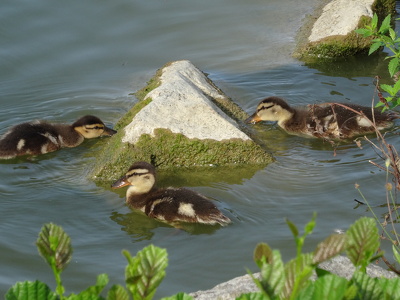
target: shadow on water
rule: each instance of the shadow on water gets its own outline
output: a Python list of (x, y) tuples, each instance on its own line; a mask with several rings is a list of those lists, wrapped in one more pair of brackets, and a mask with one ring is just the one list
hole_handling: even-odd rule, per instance
[(125, 213), (113, 212), (109, 218), (121, 226), (121, 230), (126, 232), (136, 242), (146, 240), (151, 240), (155, 233), (154, 232), (157, 228), (162, 227), (171, 228), (171, 229), (175, 227), (175, 230), (171, 234), (177, 233), (181, 231), (184, 231), (192, 235), (207, 234), (212, 234), (222, 227), (219, 225), (211, 225), (197, 224), (181, 223), (174, 226), (168, 224), (149, 217), (143, 213), (139, 211), (130, 211), (132, 212)]

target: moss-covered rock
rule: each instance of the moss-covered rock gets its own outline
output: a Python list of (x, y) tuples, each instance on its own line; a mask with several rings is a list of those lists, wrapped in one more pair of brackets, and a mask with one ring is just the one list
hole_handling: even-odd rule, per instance
[[(351, 6), (347, 7), (347, 1), (337, 1), (337, 11), (331, 8), (329, 15), (325, 14), (321, 15), (325, 5), (317, 9), (314, 15), (309, 17), (305, 22), (298, 35), (298, 44), (292, 56), (307, 62), (311, 63), (322, 60), (331, 59), (339, 59), (352, 56), (359, 54), (368, 53), (373, 37), (365, 38), (360, 35), (355, 33), (354, 30), (361, 28), (370, 23), (372, 14), (370, 15), (361, 14), (358, 18), (358, 22), (347, 34), (334, 34), (335, 24), (329, 23), (332, 16), (333, 20), (343, 18), (347, 20), (345, 16), (340, 16), (340, 10), (344, 8), (339, 6), (342, 4), (345, 5), (344, 9), (351, 9)], [(395, 6), (395, 0), (376, 0), (371, 4), (370, 11), (378, 14), (381, 20), (385, 16), (394, 12)], [(325, 22), (332, 31), (328, 31), (320, 34), (317, 39), (312, 33), (313, 28), (317, 21), (321, 21), (321, 19), (327, 18)], [(335, 1), (329, 3), (330, 6)]]
[[(218, 114), (224, 114), (224, 118), (232, 119), (226, 124), (234, 124), (245, 138), (238, 138), (234, 136), (229, 139), (218, 140), (209, 138), (189, 138), (182, 133), (173, 131), (169, 128), (162, 127), (156, 128), (149, 133), (143, 133), (135, 137), (135, 142), (123, 142), (123, 140), (133, 140), (127, 137), (127, 128), (136, 124), (135, 117), (146, 107), (154, 101), (159, 101), (147, 96), (160, 87), (155, 94), (164, 96), (165, 92), (169, 95), (176, 95), (180, 98), (185, 97), (185, 101), (192, 101), (194, 96), (186, 96), (183, 91), (184, 97), (179, 91), (160, 88), (169, 80), (162, 77), (163, 72), (168, 68), (173, 67), (171, 62), (158, 71), (145, 88), (135, 93), (140, 99), (127, 114), (120, 119), (115, 127), (118, 131), (101, 150), (96, 153), (96, 162), (90, 177), (95, 180), (108, 181), (115, 179), (127, 170), (134, 161), (147, 161), (153, 163), (160, 169), (191, 168), (223, 166), (256, 165), (262, 168), (273, 160), (272, 156), (262, 147), (245, 134), (246, 129), (243, 120), (249, 116), (227, 97), (202, 73), (213, 90), (212, 93), (205, 92), (203, 87), (198, 93), (206, 93), (207, 98), (213, 103), (217, 110), (223, 110)], [(168, 114), (163, 114), (162, 119), (175, 117)], [(201, 128), (203, 124), (196, 123), (187, 126), (196, 126)], [(158, 108), (163, 109), (163, 102), (157, 104)], [(196, 78), (195, 83), (201, 80)], [(151, 117), (146, 112), (145, 116)], [(190, 86), (194, 82), (188, 82)], [(153, 118), (149, 123), (154, 122)]]

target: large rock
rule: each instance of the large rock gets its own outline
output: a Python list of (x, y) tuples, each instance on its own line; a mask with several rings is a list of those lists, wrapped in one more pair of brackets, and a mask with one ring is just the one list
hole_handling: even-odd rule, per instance
[(384, 18), (387, 14), (394, 13), (395, 5), (395, 0), (335, 0), (325, 3), (315, 11), (314, 15), (308, 18), (299, 32), (298, 45), (293, 55), (307, 61), (323, 58), (334, 58), (351, 56), (359, 53), (368, 52), (372, 38), (365, 38), (354, 32), (355, 29), (363, 27), (370, 22), (374, 12), (378, 14), (379, 18)]
[[(135, 94), (141, 100), (116, 124), (117, 134), (113, 136), (97, 156), (96, 165), (91, 175), (92, 179), (107, 181), (113, 180), (120, 175), (135, 161), (143, 160), (153, 163), (161, 169), (184, 167), (225, 166), (229, 167), (251, 165), (257, 165), (260, 169), (273, 160), (272, 156), (268, 153), (258, 144), (253, 141), (245, 131), (250, 130), (243, 122), (248, 116), (239, 106), (234, 103), (219, 89), (215, 86), (207, 76), (187, 60), (183, 60), (170, 63), (157, 72), (156, 76), (150, 80), (147, 86)], [(247, 173), (244, 167), (241, 173)]]
[[(244, 275), (220, 284), (209, 290), (203, 291), (198, 291), (190, 294), (194, 299), (201, 300), (229, 300), (234, 299), (244, 293), (257, 292), (259, 290), (249, 275)], [(354, 266), (348, 258), (343, 256), (338, 256), (328, 261), (324, 262), (319, 265), (320, 268), (347, 279), (351, 278), (355, 270)], [(367, 267), (367, 274), (373, 278), (377, 277), (396, 278), (397, 276), (395, 273), (385, 270), (379, 266), (371, 265)], [(260, 278), (260, 273), (254, 274), (256, 278)], [(317, 277), (313, 277), (314, 280)]]

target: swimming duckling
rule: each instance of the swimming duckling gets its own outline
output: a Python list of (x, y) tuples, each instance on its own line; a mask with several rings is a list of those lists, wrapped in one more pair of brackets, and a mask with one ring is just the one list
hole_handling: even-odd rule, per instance
[(229, 218), (223, 215), (217, 207), (207, 198), (191, 190), (183, 188), (168, 188), (158, 189), (155, 187), (156, 175), (154, 166), (146, 162), (136, 162), (129, 168), (128, 172), (112, 185), (112, 188), (120, 188), (129, 185), (126, 195), (126, 203), (134, 208), (142, 211), (148, 216), (169, 223), (183, 222), (192, 223), (199, 223), (213, 225), (219, 224), (223, 226), (231, 222)]
[(280, 127), (289, 133), (329, 139), (346, 139), (365, 134), (375, 132), (372, 122), (374, 121), (378, 130), (386, 129), (393, 126), (393, 120), (400, 118), (399, 114), (392, 112), (386, 113), (374, 110), (373, 115), (371, 108), (354, 104), (328, 103), (324, 103), (294, 108), (288, 105), (286, 101), (278, 97), (268, 97), (260, 102), (257, 107), (256, 112), (245, 121), (248, 123), (256, 123), (260, 121), (276, 121)]
[(23, 155), (36, 155), (43, 154), (55, 151), (65, 147), (75, 147), (82, 143), (86, 139), (95, 138), (101, 136), (110, 136), (116, 133), (116, 131), (105, 126), (103, 122), (98, 118), (87, 114), (79, 119), (71, 125), (65, 124), (54, 124), (43, 121), (34, 121), (17, 125), (9, 129), (0, 139), (0, 159), (8, 159)]

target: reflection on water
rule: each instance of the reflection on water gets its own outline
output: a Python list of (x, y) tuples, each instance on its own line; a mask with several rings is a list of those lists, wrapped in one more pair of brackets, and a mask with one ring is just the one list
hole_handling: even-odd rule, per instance
[(138, 211), (133, 211), (125, 214), (113, 212), (110, 218), (115, 222), (121, 226), (121, 230), (125, 231), (131, 237), (134, 242), (137, 242), (145, 240), (150, 240), (154, 235), (154, 229), (161, 227), (171, 228), (171, 232), (178, 231), (182, 230), (193, 235), (206, 234), (213, 234), (217, 230), (222, 227), (218, 225), (213, 226), (201, 224), (187, 224), (183, 223), (175, 226), (170, 225), (158, 220), (149, 217), (142, 213)]

